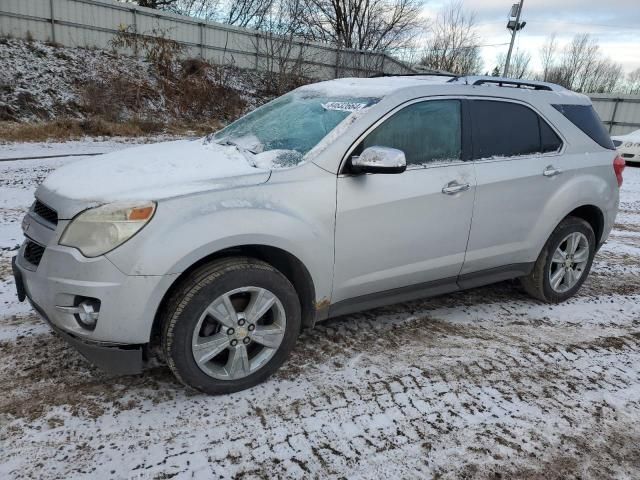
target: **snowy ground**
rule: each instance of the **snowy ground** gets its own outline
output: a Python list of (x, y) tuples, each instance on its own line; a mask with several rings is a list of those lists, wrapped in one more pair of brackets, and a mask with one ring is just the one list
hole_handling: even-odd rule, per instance
[[(123, 139), (122, 141), (110, 140), (102, 141), (98, 139), (61, 142), (13, 143), (8, 143), (0, 145), (0, 161), (4, 161), (17, 158), (57, 157), (67, 155), (71, 157), (75, 157), (83, 154), (92, 154), (106, 153), (120, 149), (139, 143), (136, 139)], [(51, 163), (51, 161), (43, 162), (30, 162), (17, 164), (2, 170), (8, 180), (17, 167), (28, 166), (44, 167), (48, 171), (52, 168), (56, 168), (64, 163), (68, 163), (70, 159), (62, 159), (56, 164)], [(14, 178), (21, 178), (22, 176), (14, 176)]]
[(640, 169), (626, 168), (619, 220), (610, 239), (597, 256), (591, 276), (576, 298), (557, 306), (544, 305), (527, 298), (513, 282), (385, 308), (332, 320), (302, 335), (292, 357), (272, 380), (249, 391), (216, 398), (188, 393), (160, 366), (135, 377), (110, 377), (94, 369), (48, 330), (27, 306), (16, 302), (9, 261), (21, 240), (19, 224), (37, 183), (53, 168), (71, 160), (59, 159), (0, 163), (0, 395), (0, 478), (227, 478), (320, 477), (343, 478), (639, 478), (640, 473)]

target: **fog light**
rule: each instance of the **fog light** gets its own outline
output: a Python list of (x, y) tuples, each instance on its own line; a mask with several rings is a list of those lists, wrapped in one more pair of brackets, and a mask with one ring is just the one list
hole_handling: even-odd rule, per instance
[(89, 330), (94, 330), (96, 326), (99, 315), (100, 304), (100, 300), (92, 298), (85, 298), (74, 307), (60, 306), (56, 306), (57, 310), (73, 315), (80, 326)]

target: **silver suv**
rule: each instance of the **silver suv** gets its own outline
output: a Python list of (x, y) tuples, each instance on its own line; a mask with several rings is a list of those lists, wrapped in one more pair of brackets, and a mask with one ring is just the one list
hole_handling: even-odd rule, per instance
[(49, 176), (37, 190), (35, 203), (22, 222), (26, 239), (13, 263), (18, 290), (61, 336), (97, 365), (118, 373), (140, 373), (150, 346), (159, 345), (171, 370), (184, 384), (211, 394), (242, 390), (263, 381), (285, 361), (302, 329), (326, 318), (393, 303), (475, 287), (517, 277), (526, 291), (542, 302), (560, 302), (575, 294), (588, 274), (596, 251), (607, 237), (615, 220), (624, 165), (587, 98), (552, 84), (486, 77), (408, 76), (364, 79), (341, 79), (304, 86), (269, 103), (205, 139), (171, 142), (139, 147), (66, 165)]

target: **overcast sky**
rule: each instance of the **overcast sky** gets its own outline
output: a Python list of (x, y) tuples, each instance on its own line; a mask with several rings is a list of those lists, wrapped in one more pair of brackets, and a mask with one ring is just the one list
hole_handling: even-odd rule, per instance
[[(626, 73), (640, 67), (640, 0), (524, 0), (524, 5), (522, 19), (528, 23), (517, 35), (516, 46), (530, 51), (532, 55), (533, 67), (539, 69), (539, 49), (549, 34), (556, 32), (560, 43), (567, 42), (576, 33), (590, 33), (597, 39), (604, 53), (615, 61), (621, 63)], [(510, 32), (506, 28), (506, 22), (511, 5), (518, 0), (464, 0), (465, 10), (476, 11), (476, 19), (483, 44), (497, 44), (510, 42)], [(508, 45), (483, 47), (484, 71), (491, 71), (496, 63), (496, 56), (502, 51), (506, 52)], [(448, 2), (444, 0), (426, 0), (425, 15), (433, 18), (440, 7)]]

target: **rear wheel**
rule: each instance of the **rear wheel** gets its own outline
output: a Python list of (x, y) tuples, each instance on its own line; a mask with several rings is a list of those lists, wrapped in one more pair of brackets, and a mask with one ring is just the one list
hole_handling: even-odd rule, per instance
[(163, 324), (163, 347), (168, 364), (178, 379), (189, 386), (209, 394), (229, 393), (251, 387), (263, 381), (281, 366), (294, 346), (300, 327), (300, 305), (295, 289), (284, 275), (267, 263), (249, 258), (230, 258), (217, 261), (195, 270), (184, 282), (168, 303)]
[(596, 242), (595, 235), (592, 228), (588, 222), (576, 217), (567, 217), (556, 228), (547, 242), (536, 262), (532, 271), (528, 276), (521, 278), (521, 282), (526, 291), (532, 296), (545, 302), (554, 303), (563, 301), (574, 295), (579, 289), (589, 273), (595, 253)]

